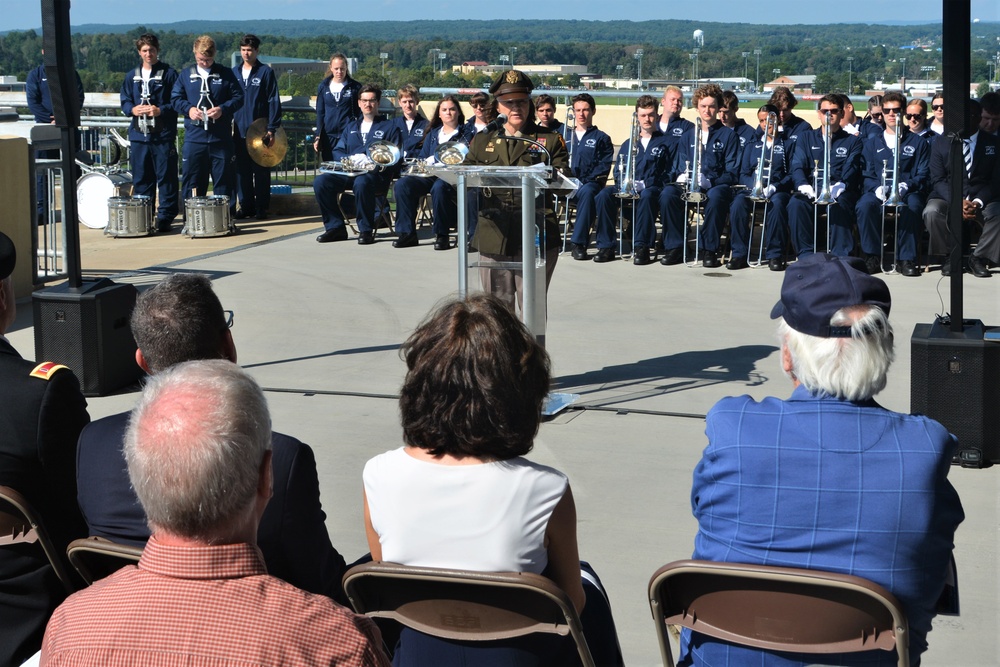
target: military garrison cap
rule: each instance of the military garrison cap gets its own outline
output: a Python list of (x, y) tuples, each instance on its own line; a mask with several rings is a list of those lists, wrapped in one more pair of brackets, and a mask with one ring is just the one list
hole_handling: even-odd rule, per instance
[(503, 95), (519, 93), (520, 94), (530, 95), (534, 87), (534, 85), (529, 77), (520, 70), (511, 69), (501, 73), (491, 86), (489, 91), (495, 98)]

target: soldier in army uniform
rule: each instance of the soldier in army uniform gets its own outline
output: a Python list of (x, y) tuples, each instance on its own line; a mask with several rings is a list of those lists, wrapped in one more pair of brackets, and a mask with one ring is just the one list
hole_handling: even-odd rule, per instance
[[(472, 141), (466, 163), (493, 166), (530, 166), (547, 161), (566, 176), (570, 176), (567, 148), (561, 135), (538, 126), (535, 122), (531, 94), (534, 86), (530, 78), (518, 70), (506, 70), (494, 81), (490, 89), (494, 114), (504, 114), (507, 119), (503, 126), (477, 134)], [(521, 261), (522, 248), (521, 191), (515, 188), (482, 188), (478, 197), (478, 220), (471, 245), (482, 254), (483, 263), (495, 262), (504, 263)], [(560, 249), (560, 231), (550, 195), (541, 193), (536, 200), (536, 209), (545, 219), (538, 227), (539, 252), (545, 252), (547, 289)], [(484, 289), (502, 299), (513, 310), (516, 303), (522, 307), (522, 270), (483, 268), (481, 273)], [(523, 137), (533, 143), (512, 137)]]
[[(87, 536), (86, 527), (76, 502), (75, 456), (78, 434), (89, 421), (85, 400), (73, 373), (64, 366), (48, 362), (38, 364), (22, 359), (4, 335), (15, 319), (16, 309), (11, 277), (16, 259), (14, 244), (0, 232), (0, 433), (0, 484), (19, 492), (41, 517), (57, 552), (64, 553), (70, 540)], [(0, 645), (0, 665), (19, 665), (40, 649), (44, 630), (50, 615), (67, 594), (39, 545), (24, 543), (0, 548), (0, 623), (4, 638)]]

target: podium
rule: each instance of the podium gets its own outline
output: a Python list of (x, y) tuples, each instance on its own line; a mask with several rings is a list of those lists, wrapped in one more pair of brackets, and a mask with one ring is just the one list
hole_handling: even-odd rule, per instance
[[(545, 233), (544, 218), (536, 213), (536, 198), (541, 190), (575, 190), (576, 184), (548, 165), (525, 166), (439, 165), (429, 166), (427, 171), (457, 188), (458, 288), (460, 298), (465, 298), (469, 292), (470, 273), (473, 269), (521, 271), (523, 279), (522, 322), (543, 345), (546, 326)], [(468, 248), (468, 188), (520, 189), (522, 193), (521, 212), (521, 260), (509, 262), (486, 261), (471, 258)]]

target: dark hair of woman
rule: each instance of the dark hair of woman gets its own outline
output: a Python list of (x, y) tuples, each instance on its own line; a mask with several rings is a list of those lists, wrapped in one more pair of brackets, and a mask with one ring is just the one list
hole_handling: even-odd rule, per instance
[(443, 96), (436, 106), (428, 127), (428, 130), (436, 129), (442, 127), (443, 123), (440, 116), (440, 109), (442, 104), (447, 101), (451, 102), (455, 105), (457, 112), (457, 124), (460, 128), (465, 122), (465, 117), (458, 99), (453, 95), (448, 94)]
[(409, 445), (426, 450), (433, 456), (449, 455), (461, 458), (468, 456), (484, 460), (505, 460), (526, 454), (530, 451), (541, 420), (541, 406), (550, 386), (550, 368), (548, 354), (499, 298), (480, 293), (464, 300), (450, 301), (436, 310), (403, 344), (401, 355), (409, 368), (401, 391), (400, 406), (404, 441)]

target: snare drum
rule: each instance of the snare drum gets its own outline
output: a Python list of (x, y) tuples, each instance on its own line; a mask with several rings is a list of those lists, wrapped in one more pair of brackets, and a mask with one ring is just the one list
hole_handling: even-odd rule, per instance
[(98, 229), (104, 228), (108, 223), (108, 199), (114, 197), (129, 197), (132, 193), (132, 175), (128, 172), (116, 172), (108, 173), (97, 171), (83, 175), (77, 182), (77, 204), (79, 221), (89, 228)]
[(204, 197), (189, 197), (185, 202), (186, 220), (184, 233), (191, 237), (209, 237), (230, 235), (233, 231), (230, 217), (229, 200), (228, 196), (213, 195)]
[(132, 197), (110, 197), (107, 202), (108, 214), (107, 225), (104, 234), (115, 237), (138, 237), (151, 235), (153, 228), (152, 216), (153, 208), (150, 196), (134, 196)]

